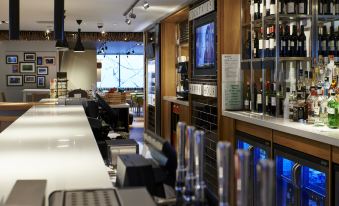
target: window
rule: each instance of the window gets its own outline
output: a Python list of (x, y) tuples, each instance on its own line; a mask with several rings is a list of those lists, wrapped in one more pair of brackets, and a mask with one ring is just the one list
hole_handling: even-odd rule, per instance
[(97, 55), (97, 61), (102, 63), (101, 74), (101, 82), (98, 82), (97, 85), (98, 88), (144, 88), (144, 56), (142, 55)]

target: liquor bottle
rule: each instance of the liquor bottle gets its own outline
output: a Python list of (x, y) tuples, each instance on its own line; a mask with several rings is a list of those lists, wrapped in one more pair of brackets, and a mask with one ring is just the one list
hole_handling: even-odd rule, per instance
[(298, 52), (298, 42), (297, 27), (296, 25), (293, 25), (293, 30), (292, 34), (290, 38), (290, 56), (294, 57), (297, 56)]
[(328, 107), (328, 90), (326, 87), (324, 90), (324, 93), (322, 101), (320, 103), (320, 121), (324, 124), (322, 125), (327, 125), (328, 123), (328, 111), (327, 113)]
[(324, 124), (321, 120), (320, 113), (321, 107), (321, 103), (323, 100), (323, 95), (322, 91), (321, 82), (320, 83), (317, 87), (317, 95), (314, 105), (314, 125), (317, 126), (324, 126)]
[(273, 24), (270, 28), (271, 32), (270, 30), (270, 37), (269, 41), (270, 49), (270, 55), (271, 57), (275, 57), (276, 55), (275, 56), (276, 52), (276, 42), (275, 27)]
[(259, 58), (259, 42), (258, 33), (256, 32), (254, 32), (254, 43), (253, 54), (253, 58)]
[(318, 3), (318, 13), (319, 15), (323, 15), (324, 14), (323, 11), (324, 0), (319, 0)]
[(318, 52), (319, 58), (322, 57), (323, 57), (323, 53), (322, 42), (323, 31), (323, 27), (320, 26), (318, 29), (318, 44), (319, 50)]
[(335, 3), (335, 15), (339, 15), (339, 0), (336, 0)]
[(259, 7), (259, 0), (254, 0), (254, 19), (256, 20), (260, 18)]
[(270, 96), (271, 102), (271, 109), (270, 107), (271, 116), (276, 116), (276, 105), (277, 107), (276, 100), (276, 83), (272, 83), (271, 88), (271, 92)]
[(286, 51), (287, 50), (286, 46), (285, 37), (283, 32), (283, 28), (281, 25), (279, 33), (280, 43), (280, 57), (284, 57), (286, 54), (285, 50)]
[(287, 0), (287, 14), (295, 14), (296, 13), (295, 8), (295, 0)]
[(336, 99), (335, 95), (336, 95), (334, 91), (331, 91), (331, 96), (328, 100), (328, 111), (327, 109), (328, 115), (328, 127), (331, 128), (338, 128), (339, 126), (339, 104)]
[(271, 56), (270, 51), (270, 27), (267, 27), (266, 30), (265, 46), (265, 50), (264, 53), (265, 57), (269, 57)]
[(312, 86), (311, 89), (310, 95), (308, 97), (306, 101), (308, 108), (308, 119), (307, 123), (310, 124), (314, 124), (315, 120), (314, 113), (315, 101), (316, 103), (317, 94), (314, 86)]
[(259, 34), (259, 35), (258, 39), (259, 37), (259, 48), (258, 50), (259, 56), (257, 57), (262, 58), (264, 57), (264, 40), (263, 33), (263, 29), (261, 26), (261, 30)]
[(308, 12), (307, 13), (308, 7), (307, 0), (299, 0), (298, 7), (298, 13), (301, 14), (305, 14), (305, 16)]
[(256, 110), (258, 113), (262, 113), (263, 111), (263, 104), (262, 97), (263, 93), (262, 84), (262, 78), (260, 78), (260, 84), (259, 88), (261, 89), (258, 89), (257, 93), (256, 97), (257, 95), (256, 102)]
[(323, 26), (323, 33), (321, 37), (322, 51), (322, 52), (324, 59), (324, 60), (325, 65), (327, 61), (328, 63), (328, 42), (327, 27), (325, 26)]
[(246, 89), (244, 100), (244, 110), (247, 111), (251, 111), (251, 93), (250, 88), (250, 84), (247, 80)]
[[(288, 102), (289, 106), (288, 104), (289, 112), (289, 118), (292, 122), (294, 118), (294, 109), (297, 105), (297, 96), (295, 91), (292, 91), (289, 96), (288, 98)], [(297, 119), (298, 115), (296, 115), (296, 117)], [(297, 114), (297, 112), (295, 113)]]
[(305, 57), (307, 56), (306, 45), (306, 36), (304, 32), (304, 27), (302, 24), (300, 34), (298, 38), (298, 53), (300, 57)]
[(336, 51), (336, 47), (335, 49), (336, 43), (336, 37), (334, 33), (334, 28), (332, 25), (330, 28), (330, 35), (328, 39), (329, 53), (327, 54), (332, 55), (334, 56)]
[(265, 112), (268, 114), (272, 113), (271, 112), (271, 100), (270, 87), (270, 83), (271, 82), (267, 81), (265, 87), (265, 108), (266, 108)]
[(287, 56), (291, 56), (290, 53), (291, 55), (290, 40), (290, 28), (287, 24), (285, 27), (285, 32), (284, 36), (285, 40), (285, 54), (286, 58)]

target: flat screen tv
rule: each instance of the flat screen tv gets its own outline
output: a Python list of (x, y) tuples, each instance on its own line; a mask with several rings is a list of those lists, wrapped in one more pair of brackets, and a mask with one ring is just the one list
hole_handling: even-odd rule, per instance
[(215, 13), (206, 16), (194, 21), (194, 69), (193, 76), (199, 76), (204, 75), (211, 76), (216, 75), (216, 28)]

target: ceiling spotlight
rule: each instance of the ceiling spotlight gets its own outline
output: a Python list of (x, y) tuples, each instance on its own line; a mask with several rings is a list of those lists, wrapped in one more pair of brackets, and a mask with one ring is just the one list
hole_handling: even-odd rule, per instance
[(136, 14), (133, 12), (133, 8), (131, 12), (129, 15), (129, 16), (131, 19), (135, 19), (136, 18)]
[(150, 6), (148, 2), (146, 1), (145, 0), (143, 5), (144, 9), (148, 9)]
[(101, 34), (105, 34), (106, 33), (103, 29), (103, 31), (101, 31)]
[(131, 20), (126, 17), (125, 23), (129, 25), (131, 24)]

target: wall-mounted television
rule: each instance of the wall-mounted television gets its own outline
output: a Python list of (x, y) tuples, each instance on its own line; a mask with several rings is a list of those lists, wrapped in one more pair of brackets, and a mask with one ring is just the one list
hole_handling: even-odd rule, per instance
[(194, 49), (194, 63), (193, 76), (216, 76), (216, 36), (217, 38), (216, 31), (216, 19), (215, 12), (208, 15), (202, 17), (198, 19), (193, 21)]

